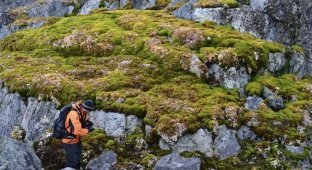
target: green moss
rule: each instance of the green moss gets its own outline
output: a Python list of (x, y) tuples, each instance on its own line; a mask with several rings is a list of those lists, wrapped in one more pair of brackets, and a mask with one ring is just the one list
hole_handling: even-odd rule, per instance
[[(203, 63), (215, 59), (225, 67), (230, 66), (249, 66), (255, 74), (267, 63), (269, 53), (285, 50), (282, 45), (261, 40), (247, 34), (243, 34), (227, 26), (220, 26), (210, 22), (198, 23), (187, 20), (178, 19), (161, 11), (140, 11), (132, 10), (110, 11), (99, 10), (85, 16), (72, 16), (64, 18), (51, 18), (49, 23), (38, 29), (30, 29), (16, 33), (0, 41), (0, 77), (12, 91), (18, 92), (24, 96), (33, 96), (58, 102), (61, 106), (73, 101), (90, 98), (95, 100), (99, 109), (121, 112), (127, 114), (134, 114), (143, 118), (146, 123), (155, 126), (155, 131), (160, 130), (169, 134), (173, 132), (168, 122), (183, 124), (187, 128), (187, 132), (194, 132), (203, 127), (211, 130), (217, 123), (233, 126), (232, 122), (222, 114), (226, 108), (233, 107), (237, 108), (243, 105), (244, 100), (239, 98), (238, 90), (231, 90), (207, 85), (207, 80), (199, 78), (194, 74), (185, 69), (190, 67), (192, 54), (198, 55)], [(259, 127), (258, 131), (260, 135), (266, 125), (269, 134), (263, 135), (269, 137), (280, 136), (282, 132), (276, 130), (273, 125), (272, 117), (280, 120), (289, 126), (285, 133), (293, 139), (302, 137), (295, 135), (294, 127), (298, 124), (300, 117), (291, 113), (312, 100), (304, 87), (312, 81), (308, 79), (300, 80), (300, 83), (295, 83), (295, 78), (289, 74), (279, 78), (267, 77), (256, 77), (253, 83), (247, 85), (246, 90), (249, 95), (259, 95), (261, 87), (266, 86), (273, 90), (281, 85), (279, 93), (289, 99), (293, 94), (297, 95), (298, 103), (288, 103), (286, 111), (279, 114), (271, 112), (260, 112), (262, 122), (268, 121)], [(243, 119), (238, 115), (238, 124), (250, 118), (251, 114), (247, 111)], [(194, 45), (189, 42), (193, 37), (193, 32), (199, 42)], [(156, 141), (155, 134), (150, 141)], [(108, 146), (114, 146), (111, 141)]]
[(234, 8), (239, 7), (239, 3), (235, 0), (200, 0), (198, 1), (197, 1), (196, 5), (197, 7), (206, 8), (212, 8), (216, 7), (227, 6), (231, 8)]
[(304, 54), (304, 48), (299, 45), (294, 45), (291, 47), (294, 52)]

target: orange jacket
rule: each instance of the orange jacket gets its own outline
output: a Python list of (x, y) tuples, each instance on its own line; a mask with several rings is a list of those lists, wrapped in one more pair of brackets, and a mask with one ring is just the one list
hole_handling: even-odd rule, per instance
[[(67, 132), (70, 134), (74, 134), (76, 136), (73, 138), (63, 138), (62, 141), (63, 143), (70, 144), (74, 144), (79, 142), (81, 137), (82, 137), (88, 134), (89, 132), (89, 130), (88, 129), (83, 127), (82, 122), (80, 122), (80, 118), (81, 118), (78, 112), (73, 110), (71, 110), (68, 114), (65, 121), (65, 127), (69, 127), (67, 128)], [(80, 107), (81, 103), (76, 103), (72, 105), (74, 109), (80, 111), (82, 117), (82, 121), (86, 121), (87, 115)]]

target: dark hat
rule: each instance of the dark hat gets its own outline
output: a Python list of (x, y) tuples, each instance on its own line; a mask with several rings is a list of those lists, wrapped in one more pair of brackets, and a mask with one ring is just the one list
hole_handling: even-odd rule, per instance
[(82, 108), (88, 111), (94, 111), (96, 109), (96, 105), (95, 104), (92, 100), (87, 100), (82, 103)]

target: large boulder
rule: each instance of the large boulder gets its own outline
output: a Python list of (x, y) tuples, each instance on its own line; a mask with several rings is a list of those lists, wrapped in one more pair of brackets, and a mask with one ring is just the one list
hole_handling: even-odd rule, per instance
[(13, 169), (34, 170), (38, 170), (42, 169), (40, 160), (39, 159), (32, 148), (24, 143), (15, 140), (7, 137), (1, 136), (0, 137), (0, 169)]
[(114, 165), (117, 163), (117, 154), (112, 151), (105, 151), (107, 152), (103, 152), (99, 157), (92, 160), (87, 164), (86, 169), (91, 170), (112, 170), (114, 169)]
[(212, 143), (213, 145), (212, 134), (206, 129), (199, 129), (196, 133), (192, 135), (188, 134), (181, 137), (178, 140), (174, 145), (170, 145), (166, 143), (161, 139), (160, 142), (160, 147), (164, 150), (172, 149), (175, 152), (192, 151), (198, 151), (203, 153), (208, 157), (212, 157), (214, 153)]
[(218, 134), (214, 142), (215, 152), (215, 156), (219, 158), (221, 160), (223, 160), (229, 157), (237, 155), (240, 152), (241, 148), (237, 140), (236, 136), (236, 132), (234, 130), (226, 129), (228, 128), (224, 125), (221, 125), (218, 130)]
[(200, 168), (200, 163), (201, 163), (199, 158), (183, 158), (177, 153), (172, 153), (172, 154), (164, 156), (157, 162), (154, 168), (154, 170), (199, 170)]
[(90, 118), (93, 123), (95, 128), (100, 128), (104, 130), (108, 136), (119, 137), (124, 135), (125, 134), (126, 122), (126, 118), (124, 114), (109, 112), (98, 111), (90, 113)]

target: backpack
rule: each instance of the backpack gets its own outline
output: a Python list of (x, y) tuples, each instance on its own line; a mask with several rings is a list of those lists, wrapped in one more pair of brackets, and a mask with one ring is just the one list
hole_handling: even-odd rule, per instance
[(72, 136), (72, 134), (68, 134), (69, 133), (65, 130), (68, 128), (65, 128), (65, 121), (68, 114), (72, 109), (72, 105), (70, 104), (68, 104), (61, 109), (58, 117), (55, 121), (53, 129), (53, 137), (59, 139), (66, 138), (70, 135)]

